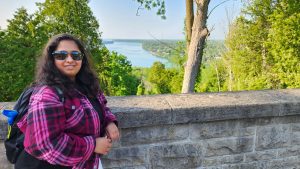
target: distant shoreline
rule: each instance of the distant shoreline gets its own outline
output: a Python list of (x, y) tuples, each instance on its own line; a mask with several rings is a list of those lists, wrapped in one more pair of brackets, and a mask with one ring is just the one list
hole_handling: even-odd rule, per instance
[[(171, 62), (171, 60), (174, 55), (174, 50), (175, 50), (179, 49), (183, 51), (177, 51), (177, 54), (184, 55), (185, 43), (183, 40), (165, 40), (167, 39), (161, 40), (150, 39), (145, 40), (139, 39), (104, 39), (103, 42), (104, 45), (111, 45), (132, 44), (140, 44), (142, 45), (142, 49), (152, 55), (158, 58), (168, 60), (166, 61)], [(220, 55), (220, 51), (224, 50), (224, 45), (225, 41), (223, 40), (207, 40), (207, 45), (205, 49), (205, 54), (204, 60), (206, 59), (215, 57)]]
[[(144, 41), (185, 41), (185, 39), (102, 39), (102, 41), (125, 41), (127, 42), (134, 41), (132, 42), (137, 41), (139, 42)], [(208, 39), (208, 41), (225, 41), (225, 39)]]
[(184, 39), (101, 39), (104, 41), (184, 41)]

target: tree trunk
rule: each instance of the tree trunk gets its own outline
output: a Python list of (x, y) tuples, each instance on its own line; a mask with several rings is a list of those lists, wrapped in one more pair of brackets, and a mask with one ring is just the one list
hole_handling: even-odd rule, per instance
[(188, 52), (188, 58), (187, 63), (185, 66), (184, 81), (183, 79), (182, 93), (190, 93), (194, 92), (194, 88), (197, 75), (198, 75), (200, 66), (202, 61), (203, 51), (205, 45), (205, 41), (208, 34), (208, 30), (206, 26), (207, 19), (208, 7), (210, 0), (196, 0), (197, 9), (196, 14), (194, 18), (192, 32), (191, 40)]
[(186, 51), (188, 54), (188, 51), (191, 39), (192, 31), (193, 21), (194, 19), (193, 0), (186, 0), (186, 11), (185, 26), (186, 32), (185, 30), (186, 34)]

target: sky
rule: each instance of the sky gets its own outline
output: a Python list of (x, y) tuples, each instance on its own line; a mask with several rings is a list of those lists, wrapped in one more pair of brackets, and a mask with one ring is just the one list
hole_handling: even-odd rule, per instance
[[(166, 20), (161, 19), (161, 17), (156, 15), (156, 8), (149, 11), (145, 9), (139, 10), (139, 16), (136, 15), (139, 4), (134, 0), (90, 0), (89, 5), (100, 25), (100, 31), (103, 39), (184, 39), (184, 27), (185, 5), (185, 0), (165, 0), (166, 4)], [(212, 14), (208, 17), (208, 28), (212, 31), (209, 38), (212, 39), (225, 39), (226, 33), (228, 29), (228, 20), (232, 21), (235, 17), (239, 15), (242, 5), (240, 0), (228, 0), (213, 10)], [(7, 19), (12, 19), (15, 11), (22, 6), (26, 8), (30, 14), (34, 13), (37, 9), (35, 5), (36, 2), (44, 2), (44, 0), (0, 0), (0, 25), (1, 29), (5, 29), (7, 26)], [(225, 0), (211, 0), (209, 8), (210, 10)]]

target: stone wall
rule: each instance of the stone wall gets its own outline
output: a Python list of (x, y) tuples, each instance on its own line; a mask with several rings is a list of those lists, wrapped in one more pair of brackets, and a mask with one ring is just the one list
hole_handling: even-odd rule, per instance
[[(290, 89), (288, 90), (277, 90), (233, 92), (223, 93), (189, 94), (144, 96), (114, 97), (108, 97), (109, 106), (118, 118), (122, 136), (119, 142), (114, 143), (114, 147), (110, 153), (103, 157), (102, 161), (105, 169), (224, 169), (300, 169), (300, 89)], [(2, 152), (0, 159), (3, 168), (8, 168), (2, 144), (1, 148)], [(1, 139), (5, 138), (5, 121), (1, 116)]]

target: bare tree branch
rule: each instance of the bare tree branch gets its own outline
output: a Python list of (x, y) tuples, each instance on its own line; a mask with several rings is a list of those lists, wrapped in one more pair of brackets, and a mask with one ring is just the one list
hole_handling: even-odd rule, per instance
[[(226, 0), (220, 3), (214, 7), (213, 8), (209, 13), (207, 17), (208, 19), (210, 15), (214, 10), (215, 9), (219, 6), (228, 1), (229, 1), (231, 0)], [(237, 0), (235, 0), (235, 1), (236, 1)]]

